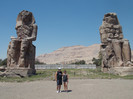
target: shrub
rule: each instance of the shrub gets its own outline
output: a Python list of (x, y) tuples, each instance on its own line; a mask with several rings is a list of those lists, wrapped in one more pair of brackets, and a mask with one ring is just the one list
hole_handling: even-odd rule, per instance
[(2, 66), (3, 65), (7, 65), (7, 58), (3, 60), (1, 58), (0, 61), (0, 65)]
[(71, 64), (81, 65), (79, 64), (85, 64), (87, 63), (83, 60), (81, 60), (79, 61), (76, 62)]
[(93, 64), (96, 64), (96, 66), (101, 66), (102, 60), (102, 55), (100, 51), (99, 54), (98, 59), (94, 58), (92, 60)]

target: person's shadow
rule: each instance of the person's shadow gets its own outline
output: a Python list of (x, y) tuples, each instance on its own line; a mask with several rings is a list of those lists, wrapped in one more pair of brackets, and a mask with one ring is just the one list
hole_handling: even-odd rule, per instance
[(60, 92), (68, 92), (66, 93), (71, 92), (73, 91), (71, 90), (66, 90), (68, 91), (63, 90)]

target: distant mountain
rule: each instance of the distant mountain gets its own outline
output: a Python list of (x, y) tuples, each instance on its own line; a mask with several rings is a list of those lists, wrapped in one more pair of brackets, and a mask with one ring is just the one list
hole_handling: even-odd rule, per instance
[[(89, 47), (79, 45), (77, 46), (73, 46), (60, 48), (57, 50), (53, 52), (48, 54), (44, 54), (37, 57), (36, 56), (36, 60), (39, 60), (37, 61), (42, 62), (48, 64), (68, 64), (81, 60), (85, 60), (87, 64), (92, 63), (93, 56), (95, 58), (99, 57), (98, 56), (98, 54), (100, 50), (100, 44), (93, 44), (95, 45), (87, 46)], [(133, 60), (133, 50), (132, 52), (132, 62)]]
[(100, 44), (93, 44), (95, 45), (87, 46), (89, 47), (79, 45), (77, 46), (66, 47), (60, 48), (57, 50), (53, 52), (48, 54), (44, 54), (37, 57), (36, 56), (36, 60), (39, 60), (37, 61), (42, 62), (48, 64), (68, 64), (81, 60), (85, 60), (88, 65), (88, 63), (92, 63), (92, 61), (93, 57), (97, 58), (98, 56), (98, 54), (100, 50)]

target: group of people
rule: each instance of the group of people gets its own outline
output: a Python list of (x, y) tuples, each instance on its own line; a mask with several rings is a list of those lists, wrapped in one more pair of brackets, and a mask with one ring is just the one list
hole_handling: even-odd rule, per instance
[(68, 75), (65, 69), (63, 73), (62, 72), (60, 67), (59, 66), (58, 70), (55, 75), (55, 79), (57, 83), (57, 93), (61, 92), (62, 79), (63, 79), (64, 89), (65, 92), (68, 92)]

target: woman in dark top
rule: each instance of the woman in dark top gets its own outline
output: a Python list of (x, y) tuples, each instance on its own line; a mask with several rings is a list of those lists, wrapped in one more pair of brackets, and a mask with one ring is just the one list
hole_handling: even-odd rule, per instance
[(64, 91), (68, 91), (68, 75), (66, 71), (67, 70), (64, 70), (63, 77), (64, 87)]

